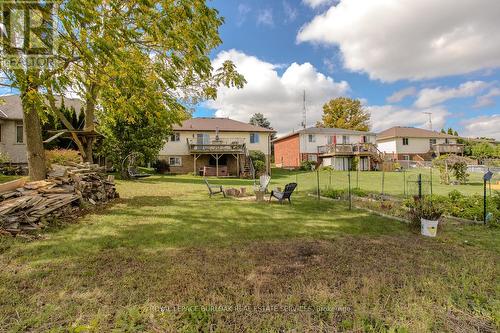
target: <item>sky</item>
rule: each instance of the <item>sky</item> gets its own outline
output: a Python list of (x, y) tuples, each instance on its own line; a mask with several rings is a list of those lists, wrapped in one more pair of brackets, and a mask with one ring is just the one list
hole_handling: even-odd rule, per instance
[[(256, 112), (265, 114), (280, 135), (299, 128), (302, 121), (303, 91), (306, 95), (307, 125), (312, 127), (321, 117), (323, 104), (334, 97), (344, 96), (360, 99), (371, 115), (371, 131), (378, 132), (396, 125), (430, 128), (429, 113), (434, 130), (451, 127), (464, 136), (500, 138), (500, 0), (207, 0), (209, 6), (216, 8), (225, 19), (225, 24), (219, 29), (223, 43), (210, 54), (215, 69), (228, 59), (232, 60), (248, 82), (243, 89), (220, 88), (217, 100), (204, 102), (195, 108), (194, 116), (208, 116), (227, 117), (246, 122)], [(0, 87), (0, 95), (10, 92)]]
[(500, 10), (500, 1), (495, 0), (235, 0), (214, 0), (207, 3), (219, 11), (226, 21), (219, 31), (224, 43), (210, 54), (215, 69), (225, 60), (231, 59), (248, 82), (243, 89), (220, 88), (217, 100), (205, 102), (197, 107), (194, 116), (208, 116), (227, 117), (247, 122), (253, 113), (262, 112), (280, 134), (299, 129), (302, 121), (302, 102), (304, 89), (306, 93), (307, 125), (311, 126), (321, 119), (322, 105), (333, 97), (344, 96), (360, 99), (371, 115), (371, 128), (375, 133), (396, 125), (430, 128), (429, 112), (434, 130), (451, 127), (464, 136), (482, 136), (500, 138)]

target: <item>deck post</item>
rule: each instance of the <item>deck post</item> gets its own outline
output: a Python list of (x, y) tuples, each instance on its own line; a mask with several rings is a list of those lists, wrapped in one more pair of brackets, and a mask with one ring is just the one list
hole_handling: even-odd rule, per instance
[(241, 155), (237, 154), (236, 155), (236, 159), (237, 169), (237, 173), (238, 179), (240, 175), (239, 162), (239, 156)]
[(194, 163), (194, 170), (193, 170), (195, 177), (196, 175), (196, 163), (197, 161), (196, 154), (193, 155)]
[(219, 154), (216, 154), (216, 177), (219, 177)]

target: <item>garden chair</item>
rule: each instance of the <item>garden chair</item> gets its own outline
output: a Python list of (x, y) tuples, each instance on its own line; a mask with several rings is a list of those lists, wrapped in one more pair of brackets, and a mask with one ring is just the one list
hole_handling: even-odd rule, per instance
[(275, 190), (271, 191), (269, 202), (271, 202), (271, 199), (274, 197), (279, 200), (279, 203), (282, 204), (284, 200), (288, 200), (288, 201), (291, 205), (291, 201), (290, 199), (293, 192), (297, 186), (297, 183), (290, 183), (285, 186), (284, 192), (280, 192)]
[(270, 182), (271, 178), (269, 175), (263, 175), (259, 177), (259, 184), (254, 184), (254, 190), (266, 193)]
[(204, 178), (204, 182), (205, 182), (208, 188), (209, 192), (209, 196), (212, 197), (212, 195), (219, 194), (217, 193), (222, 193), (225, 198), (226, 196), (226, 194), (224, 190), (222, 185), (211, 185), (206, 178)]

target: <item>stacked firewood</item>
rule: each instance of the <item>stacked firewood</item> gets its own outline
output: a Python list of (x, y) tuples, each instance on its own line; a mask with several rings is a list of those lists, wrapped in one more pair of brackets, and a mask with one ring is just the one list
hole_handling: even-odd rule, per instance
[(7, 233), (16, 234), (23, 231), (36, 230), (42, 228), (51, 220), (55, 218), (72, 218), (78, 214), (83, 203), (87, 202), (93, 205), (106, 202), (118, 196), (115, 186), (113, 176), (107, 176), (98, 165), (87, 163), (83, 164), (74, 164), (66, 166), (54, 165), (46, 180), (25, 183), (21, 188), (0, 193), (0, 233)]

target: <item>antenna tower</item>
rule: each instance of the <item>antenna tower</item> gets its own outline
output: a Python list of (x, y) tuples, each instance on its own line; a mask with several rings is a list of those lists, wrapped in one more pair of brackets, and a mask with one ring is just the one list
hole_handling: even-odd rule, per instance
[(428, 115), (429, 117), (429, 127), (431, 131), (433, 130), (432, 119), (432, 113), (430, 112), (423, 112), (423, 113)]

